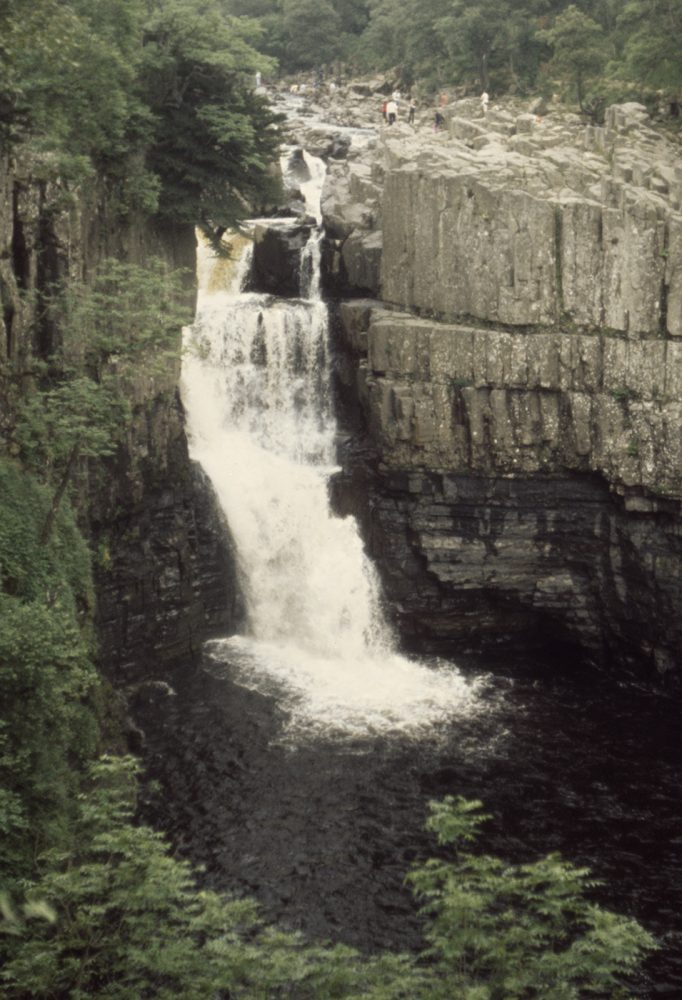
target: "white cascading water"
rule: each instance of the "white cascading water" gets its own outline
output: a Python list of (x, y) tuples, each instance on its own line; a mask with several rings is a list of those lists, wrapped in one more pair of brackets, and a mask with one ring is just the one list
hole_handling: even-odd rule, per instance
[[(452, 665), (428, 667), (398, 655), (381, 610), (378, 578), (366, 555), (354, 519), (333, 516), (328, 502), (328, 480), (335, 467), (335, 420), (331, 409), (327, 311), (319, 293), (320, 230), (314, 231), (302, 257), (302, 299), (288, 300), (239, 291), (249, 259), (246, 253), (229, 291), (206, 292), (211, 265), (205, 259), (198, 272), (203, 282), (195, 324), (187, 330), (182, 383), (192, 457), (200, 463), (212, 481), (235, 541), (248, 614), (248, 634), (210, 643), (212, 659), (228, 664), (232, 676), (242, 685), (279, 695), (294, 728), (362, 733), (429, 726), (475, 706), (475, 694)], [(306, 193), (308, 211), (318, 219), (323, 164), (305, 155), (311, 176)]]

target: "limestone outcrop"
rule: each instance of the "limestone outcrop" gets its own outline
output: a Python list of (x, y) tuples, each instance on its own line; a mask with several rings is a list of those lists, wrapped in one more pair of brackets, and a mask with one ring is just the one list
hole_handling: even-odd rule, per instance
[(541, 119), (518, 109), (492, 108), (484, 118), (473, 101), (446, 108), (446, 132), (399, 125), (383, 129), (372, 147), (330, 173), (322, 202), (329, 229), (330, 285), (342, 296), (365, 296), (337, 310), (342, 395), (363, 410), (368, 440), (376, 455), (367, 530), (405, 634), (457, 649), (526, 635), (564, 636), (596, 661), (648, 665), (660, 674), (682, 667), (682, 544), (680, 540), (682, 488), (682, 177), (677, 146), (654, 129), (638, 104), (609, 108), (604, 127), (585, 126), (576, 116), (554, 113)]

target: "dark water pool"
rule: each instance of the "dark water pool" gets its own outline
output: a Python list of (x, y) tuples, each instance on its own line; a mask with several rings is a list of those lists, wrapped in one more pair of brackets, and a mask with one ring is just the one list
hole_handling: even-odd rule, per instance
[(281, 740), (284, 716), (273, 700), (203, 670), (172, 680), (175, 696), (151, 695), (137, 699), (136, 715), (145, 732), (148, 775), (159, 783), (159, 791), (146, 793), (142, 816), (168, 832), (180, 854), (205, 866), (211, 885), (258, 897), (268, 916), (316, 937), (331, 937), (366, 949), (415, 947), (419, 940), (419, 924), (411, 897), (401, 883), (411, 862), (434, 852), (434, 845), (422, 829), (429, 799), (451, 793), (481, 798), (493, 816), (481, 846), (518, 861), (557, 850), (576, 863), (589, 865), (604, 884), (598, 899), (615, 910), (635, 916), (660, 938), (662, 949), (650, 962), (641, 997), (682, 997), (682, 742), (680, 738), (681, 700), (615, 685), (612, 681), (583, 673), (551, 678), (530, 672), (513, 677), (498, 671), (485, 684), (485, 711), (455, 723), (443, 743), (399, 739), (310, 740), (298, 746)]

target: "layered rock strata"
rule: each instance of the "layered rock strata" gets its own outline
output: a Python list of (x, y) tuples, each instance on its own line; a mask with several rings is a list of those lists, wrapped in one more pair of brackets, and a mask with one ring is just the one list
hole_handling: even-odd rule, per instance
[(537, 118), (497, 109), (483, 119), (465, 102), (450, 109), (447, 133), (386, 128), (371, 151), (331, 171), (323, 202), (330, 237), (329, 282), (339, 293), (374, 297), (340, 305), (337, 326), (343, 359), (339, 368), (346, 398), (359, 402), (377, 459), (369, 534), (405, 632), (453, 649), (504, 639), (559, 635), (581, 647), (594, 661), (647, 665), (660, 674), (681, 666), (682, 552), (680, 510), (682, 486), (682, 244), (680, 240), (682, 181), (675, 148), (651, 128), (640, 106), (613, 107), (603, 129), (587, 128), (572, 116)]

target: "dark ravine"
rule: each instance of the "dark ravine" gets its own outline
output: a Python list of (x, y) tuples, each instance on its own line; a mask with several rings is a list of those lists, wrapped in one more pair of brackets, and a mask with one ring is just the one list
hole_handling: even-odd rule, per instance
[(363, 525), (367, 545), (381, 571), (386, 598), (403, 641), (409, 649), (448, 655), (494, 653), (502, 647), (515, 656), (545, 651), (562, 660), (577, 660), (622, 676), (677, 686), (674, 664), (661, 660), (658, 670), (645, 668), (652, 648), (663, 639), (674, 649), (678, 643), (675, 586), (655, 582), (642, 566), (652, 562), (681, 557), (677, 512), (660, 510), (655, 517), (633, 514), (598, 475), (532, 475), (522, 478), (470, 476), (426, 470), (403, 471), (383, 468), (379, 460), (351, 438), (343, 451), (345, 471), (334, 483), (334, 502), (340, 513), (352, 513)]
[[(516, 654), (491, 683), (490, 720), (463, 725), (446, 748), (313, 745), (296, 751), (276, 745), (281, 721), (275, 704), (196, 668), (204, 637), (232, 632), (242, 616), (233, 552), (210, 489), (188, 458), (174, 369), (163, 386), (140, 385), (128, 441), (90, 487), (88, 507), (95, 552), (102, 668), (115, 685), (128, 691), (151, 776), (161, 779), (162, 796), (149, 795), (141, 813), (170, 833), (177, 850), (207, 867), (213, 885), (257, 894), (270, 914), (314, 935), (329, 935), (366, 947), (411, 947), (419, 937), (413, 906), (400, 882), (408, 863), (431, 849), (421, 829), (427, 798), (450, 792), (481, 796), (498, 817), (486, 845), (515, 857), (556, 849), (597, 868), (608, 904), (636, 914), (665, 937), (668, 948), (653, 974), (653, 995), (679, 996), (682, 890), (679, 833), (678, 703), (605, 682), (598, 672), (577, 670), (586, 662), (673, 684), (679, 667), (681, 535), (677, 496), (657, 495), (641, 483), (612, 485), (596, 470), (570, 467), (524, 470), (448, 467), (422, 459), (410, 397), (416, 381), (367, 362), (373, 310), (380, 319), (381, 236), (375, 204), (369, 229), (335, 228), (329, 251), (329, 285), (354, 302), (337, 320), (338, 371), (349, 431), (334, 500), (340, 512), (355, 512), (382, 571), (388, 600), (406, 645), (417, 651)], [(35, 348), (25, 340), (31, 324), (17, 290), (34, 288), (53, 268), (92, 269), (103, 252), (104, 220), (81, 212), (50, 230), (30, 192), (30, 178), (4, 176), (3, 211), (13, 218), (0, 264), (6, 354), (16, 357)], [(151, 248), (175, 261), (194, 262), (193, 234), (135, 232), (107, 238), (138, 260)], [(472, 428), (475, 405), (468, 384), (451, 385), (461, 427)], [(370, 192), (385, 168), (355, 170), (353, 197)], [(407, 326), (420, 310), (395, 299)], [(540, 666), (524, 675), (520, 665), (530, 649)], [(359, 323), (357, 296), (375, 295)], [(558, 671), (557, 644), (573, 674)], [(329, 784), (338, 787), (339, 802), (328, 802)], [(164, 678), (178, 693), (147, 682)], [(513, 692), (497, 715), (498, 696)]]
[[(643, 997), (675, 996), (682, 987), (678, 909), (680, 854), (676, 833), (679, 815), (679, 700), (623, 683), (623, 668), (642, 677), (641, 637), (658, 642), (660, 594), (642, 568), (653, 554), (661, 558), (676, 541), (676, 506), (661, 497), (644, 502), (642, 490), (612, 491), (603, 475), (588, 469), (525, 470), (522, 475), (445, 468), (401, 460), (412, 448), (408, 438), (399, 459), (381, 446), (404, 415), (398, 390), (383, 425), (368, 399), (386, 370), (367, 371), (368, 321), (387, 312), (377, 300), (364, 304), (356, 300), (336, 308), (337, 371), (347, 430), (341, 432), (343, 471), (332, 485), (336, 509), (360, 517), (366, 542), (381, 564), (388, 598), (406, 644), (417, 652), (462, 650), (472, 676), (491, 669), (481, 715), (457, 721), (444, 743), (402, 740), (312, 741), (293, 745), (283, 738), (283, 710), (276, 700), (234, 684), (227, 667), (205, 660), (205, 670), (176, 677), (173, 696), (162, 690), (141, 690), (134, 705), (144, 733), (148, 772), (161, 786), (146, 796), (141, 815), (170, 832), (181, 854), (206, 866), (208, 883), (258, 897), (269, 916), (314, 937), (334, 937), (368, 950), (417, 946), (420, 926), (402, 880), (409, 863), (435, 850), (422, 830), (427, 800), (450, 792), (481, 797), (495, 817), (483, 846), (519, 860), (557, 849), (606, 881), (598, 897), (614, 909), (636, 915), (659, 934), (664, 945), (636, 994)], [(614, 679), (593, 668), (609, 664), (618, 668)], [(663, 638), (674, 647), (675, 634)]]

